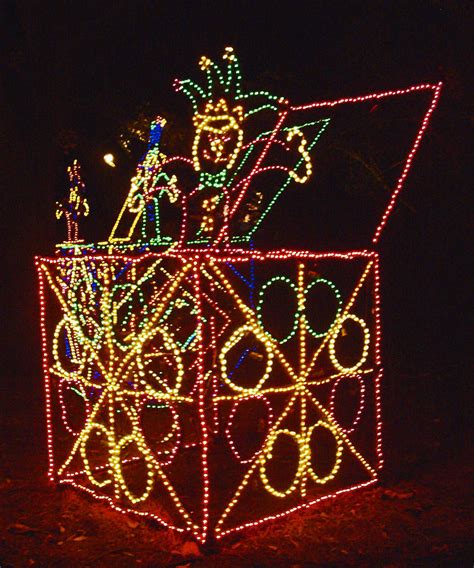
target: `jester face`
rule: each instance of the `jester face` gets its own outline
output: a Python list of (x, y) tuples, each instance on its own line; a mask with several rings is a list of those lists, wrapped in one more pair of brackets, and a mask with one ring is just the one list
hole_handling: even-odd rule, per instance
[(241, 149), (243, 140), (243, 132), (241, 125), (243, 118), (243, 108), (238, 106), (229, 111), (226, 101), (222, 98), (215, 105), (211, 102), (207, 104), (203, 114), (197, 113), (193, 118), (193, 122), (196, 129), (192, 151), (194, 167), (196, 171), (213, 169), (214, 164), (219, 168), (231, 169)]

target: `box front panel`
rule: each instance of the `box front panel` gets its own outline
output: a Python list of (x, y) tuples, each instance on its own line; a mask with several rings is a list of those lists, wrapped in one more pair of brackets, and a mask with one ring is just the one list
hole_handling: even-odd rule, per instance
[(206, 316), (204, 343), (208, 348), (205, 360), (209, 397), (207, 418), (210, 435), (209, 466), (211, 477), (211, 520), (218, 536), (280, 516), (342, 492), (374, 483), (381, 459), (379, 384), (381, 374), (377, 255), (370, 253), (341, 254), (270, 253), (239, 259), (235, 257), (211, 261), (201, 277), (203, 312)]

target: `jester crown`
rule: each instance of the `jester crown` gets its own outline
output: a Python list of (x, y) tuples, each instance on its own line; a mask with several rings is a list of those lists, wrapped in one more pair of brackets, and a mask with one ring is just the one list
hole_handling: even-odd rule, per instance
[[(278, 110), (278, 103), (284, 102), (282, 98), (271, 94), (266, 91), (254, 91), (244, 92), (241, 87), (242, 77), (239, 62), (232, 47), (226, 47), (223, 56), (224, 64), (222, 68), (206, 56), (202, 56), (199, 61), (199, 68), (206, 73), (206, 85), (202, 86), (189, 79), (181, 80), (175, 80), (174, 85), (176, 90), (184, 93), (191, 101), (196, 120), (214, 115), (233, 114), (239, 122), (258, 112), (265, 110)], [(231, 109), (227, 105), (237, 103), (235, 108)]]

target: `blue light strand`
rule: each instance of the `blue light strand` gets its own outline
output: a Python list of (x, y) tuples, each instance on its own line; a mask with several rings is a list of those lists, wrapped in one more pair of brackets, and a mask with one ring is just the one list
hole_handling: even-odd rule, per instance
[(234, 367), (233, 370), (228, 373), (228, 375), (230, 378), (239, 367), (240, 367), (244, 360), (250, 352), (253, 352), (253, 349), (249, 348), (246, 348)]

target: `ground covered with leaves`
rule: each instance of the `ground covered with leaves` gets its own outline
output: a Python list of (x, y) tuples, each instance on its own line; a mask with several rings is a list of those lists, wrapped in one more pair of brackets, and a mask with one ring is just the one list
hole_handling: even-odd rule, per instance
[(473, 463), (465, 447), (450, 451), (441, 449), (433, 436), (430, 448), (425, 434), (423, 460), (415, 458), (413, 432), (403, 459), (397, 463), (397, 455), (388, 455), (388, 464), (379, 485), (323, 502), (317, 507), (230, 537), (207, 549), (201, 549), (190, 538), (115, 512), (81, 492), (66, 488), (57, 488), (46, 480), (46, 452), (40, 402), (29, 405), (12, 398), (2, 418), (0, 489), (0, 566), (19, 568), (24, 566), (71, 567), (195, 566), (199, 567), (282, 566), (294, 568), (312, 566), (472, 566), (474, 558), (472, 504)]

